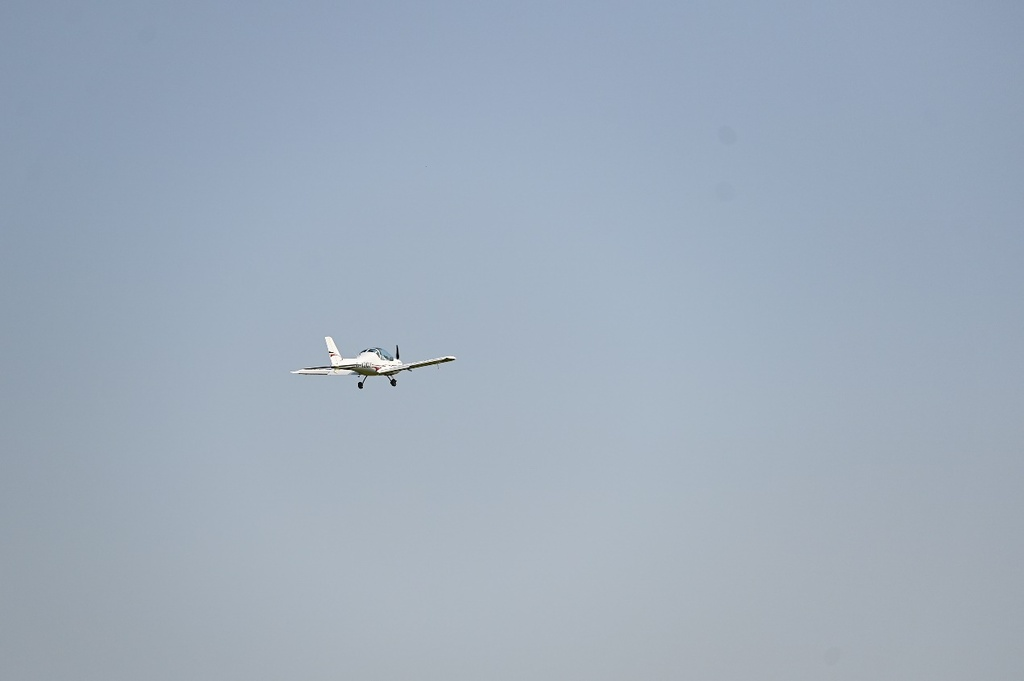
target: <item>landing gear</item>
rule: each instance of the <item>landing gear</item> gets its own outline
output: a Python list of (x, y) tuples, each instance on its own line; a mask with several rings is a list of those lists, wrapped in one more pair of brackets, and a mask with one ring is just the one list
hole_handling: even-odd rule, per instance
[(397, 384), (397, 380), (394, 378), (390, 378), (390, 383), (392, 387), (396, 386)]
[(363, 381), (359, 381), (357, 384), (357, 386), (359, 389), (363, 389)]

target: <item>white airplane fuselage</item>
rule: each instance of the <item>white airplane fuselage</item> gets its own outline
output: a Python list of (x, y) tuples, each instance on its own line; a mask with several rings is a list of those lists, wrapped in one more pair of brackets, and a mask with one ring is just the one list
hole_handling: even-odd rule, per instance
[(292, 372), (296, 374), (317, 375), (348, 375), (377, 376), (387, 370), (403, 366), (402, 361), (382, 359), (376, 352), (363, 351), (352, 360), (346, 360), (345, 369), (326, 368), (318, 368), (302, 369)]
[(351, 368), (355, 373), (365, 376), (373, 376), (378, 375), (383, 371), (393, 368), (402, 366), (402, 362), (395, 360), (390, 361), (382, 359), (374, 353), (362, 352), (356, 359), (358, 366)]

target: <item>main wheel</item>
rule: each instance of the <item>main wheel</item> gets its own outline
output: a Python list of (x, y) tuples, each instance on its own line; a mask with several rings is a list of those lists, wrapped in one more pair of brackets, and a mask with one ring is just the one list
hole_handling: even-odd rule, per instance
[(392, 378), (393, 379), (390, 379), (391, 386), (393, 387), (397, 385), (397, 380)]
[(363, 389), (363, 387), (364, 387), (362, 382), (360, 382), (356, 384), (359, 389)]

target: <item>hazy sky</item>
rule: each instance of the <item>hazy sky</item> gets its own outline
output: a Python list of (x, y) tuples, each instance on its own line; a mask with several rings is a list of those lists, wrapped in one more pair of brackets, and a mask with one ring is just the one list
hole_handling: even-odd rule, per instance
[[(0, 386), (0, 678), (15, 680), (527, 679), (1018, 680), (1024, 667), (1024, 7), (1018, 2), (484, 2), (6, 2), (0, 5)], [(345, 353), (399, 343), (407, 361), (453, 353), (459, 361), (386, 381), (292, 376), (289, 370), (326, 361), (325, 334)]]

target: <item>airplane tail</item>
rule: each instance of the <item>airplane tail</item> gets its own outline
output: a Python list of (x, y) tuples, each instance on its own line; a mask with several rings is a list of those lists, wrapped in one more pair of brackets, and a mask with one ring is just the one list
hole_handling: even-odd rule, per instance
[(327, 346), (331, 364), (333, 366), (338, 366), (342, 364), (342, 358), (332, 337), (327, 336), (325, 340)]

